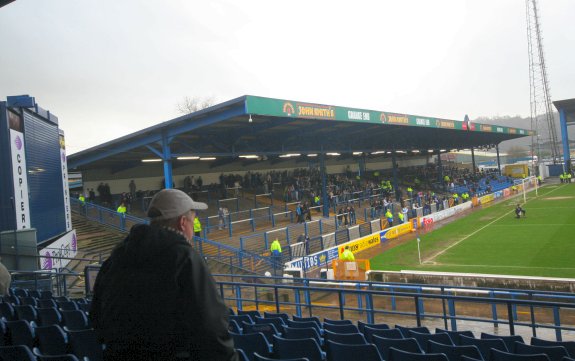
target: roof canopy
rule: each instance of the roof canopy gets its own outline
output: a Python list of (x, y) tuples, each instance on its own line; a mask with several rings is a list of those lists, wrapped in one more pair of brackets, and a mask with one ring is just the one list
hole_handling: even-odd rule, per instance
[[(219, 158), (213, 162), (232, 162), (240, 156), (253, 155), (272, 157), (289, 154), (335, 153), (346, 154), (362, 152), (370, 156), (396, 151), (419, 153), (439, 150), (464, 149), (475, 147), (493, 147), (503, 141), (533, 134), (529, 130), (422, 116), (411, 115), (251, 96), (243, 96), (238, 98), (162, 123), (69, 156), (68, 160), (70, 169), (110, 167), (120, 164), (139, 163), (142, 159), (193, 156)], [(161, 144), (169, 144), (170, 151), (167, 155)]]
[(566, 123), (569, 124), (575, 124), (575, 98), (571, 99), (569, 99), (557, 101), (554, 101), (553, 103), (559, 112), (562, 108), (564, 110), (566, 118)]

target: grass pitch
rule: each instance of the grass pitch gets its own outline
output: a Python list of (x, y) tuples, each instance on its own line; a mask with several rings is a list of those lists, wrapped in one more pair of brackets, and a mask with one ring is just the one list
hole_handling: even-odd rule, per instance
[[(420, 244), (422, 264), (419, 264), (417, 241), (413, 240), (393, 248), (371, 259), (371, 268), (379, 270), (409, 270), (474, 273), (575, 278), (575, 184), (557, 184), (540, 188), (538, 197), (534, 191), (527, 193), (527, 202), (523, 205), (523, 195), (518, 196), (489, 205), (467, 216), (428, 233), (420, 235)], [(516, 219), (514, 210), (517, 203), (521, 203), (526, 212), (526, 218)]]

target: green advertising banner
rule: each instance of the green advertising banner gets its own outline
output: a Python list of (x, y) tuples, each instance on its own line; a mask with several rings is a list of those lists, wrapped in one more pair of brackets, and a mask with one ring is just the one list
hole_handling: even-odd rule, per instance
[(247, 112), (256, 115), (301, 118), (324, 120), (346, 121), (375, 124), (386, 124), (460, 130), (467, 130), (471, 131), (523, 135), (531, 135), (532, 131), (523, 129), (477, 123), (466, 121), (460, 121), (436, 118), (386, 112), (342, 107), (277, 99), (252, 96), (247, 96), (246, 102)]

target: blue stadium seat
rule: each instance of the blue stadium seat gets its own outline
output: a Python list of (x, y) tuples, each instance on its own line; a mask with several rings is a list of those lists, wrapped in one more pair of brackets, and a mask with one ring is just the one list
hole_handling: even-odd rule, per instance
[(17, 297), (28, 297), (28, 293), (26, 289), (24, 289), (16, 287), (12, 289), (12, 294)]
[(16, 316), (13, 305), (11, 303), (3, 302), (1, 303), (0, 304), (0, 317), (4, 317), (7, 321), (11, 321), (16, 320)]
[(255, 310), (248, 310), (250, 311), (244, 310), (239, 310), (238, 308), (237, 313), (239, 315), (249, 315), (253, 322), (254, 316), (261, 317), (261, 315), (259, 311)]
[(231, 308), (228, 308), (228, 314), (231, 315), (236, 315), (235, 310), (234, 312), (233, 308), (229, 307)]
[(525, 355), (530, 354), (540, 354), (542, 353), (548, 356), (551, 361), (562, 361), (563, 357), (568, 357), (570, 356), (567, 350), (564, 346), (548, 346), (528, 345), (520, 342), (516, 342), (514, 349), (516, 354), (521, 354)]
[(262, 333), (270, 344), (273, 342), (273, 335), (279, 335), (279, 331), (276, 328), (273, 323), (257, 324), (250, 324), (243, 321), (242, 326), (243, 334), (256, 333)]
[(286, 313), (276, 313), (264, 312), (264, 318), (281, 318), (287, 325), (287, 320), (289, 319), (289, 315)]
[(540, 346), (562, 346), (566, 348), (570, 356), (570, 357), (575, 358), (575, 341), (553, 341), (532, 337), (531, 340), (531, 345)]
[(278, 331), (282, 331), (282, 328), (285, 324), (282, 318), (263, 318), (256, 316), (255, 315), (254, 320), (256, 324), (268, 324), (270, 323), (274, 325)]
[(228, 330), (235, 333), (242, 333), (242, 330), (238, 323), (234, 320), (229, 320), (228, 326)]
[(18, 305), (20, 304), (20, 300), (19, 297), (12, 295), (10, 295), (6, 296), (6, 294), (3, 298), (4, 303), (9, 303), (13, 305)]
[(42, 296), (41, 295), (40, 291), (36, 290), (28, 290), (28, 296), (34, 298), (38, 299)]
[(311, 321), (316, 322), (319, 327), (322, 328), (322, 324), (319, 318), (315, 316), (307, 317), (301, 317), (294, 315), (292, 315), (292, 320), (294, 321), (303, 322), (307, 322)]
[(295, 359), (304, 357), (309, 359), (309, 361), (322, 361), (325, 357), (325, 356), (316, 340), (312, 338), (302, 339), (286, 339), (278, 336), (274, 336), (273, 344), (274, 346), (274, 356), (275, 356), (281, 359)]
[(238, 357), (239, 361), (250, 361), (250, 360), (246, 354), (242, 349), (235, 348), (236, 352), (238, 355)]
[(523, 338), (519, 335), (515, 335), (503, 336), (491, 334), (483, 332), (482, 331), (480, 338), (483, 339), (500, 339), (504, 341), (506, 345), (509, 352), (513, 353), (515, 348), (515, 342), (524, 343), (524, 342)]
[(307, 358), (303, 358), (289, 359), (284, 359), (270, 358), (262, 356), (257, 353), (254, 353), (254, 361), (311, 361)]
[(490, 349), (490, 356), (489, 361), (550, 361), (549, 357), (544, 354), (539, 354), (525, 355), (515, 354), (495, 349)]
[(230, 332), (231, 335), (234, 340), (234, 346), (237, 348), (242, 350), (251, 361), (255, 360), (253, 355), (256, 351), (259, 354), (267, 357), (271, 355), (270, 345), (262, 333), (238, 334)]
[(365, 323), (361, 321), (358, 321), (358, 328), (361, 333), (364, 333), (364, 329), (366, 326), (375, 329), (390, 329), (389, 325), (387, 324), (381, 323), (375, 324)]
[(76, 302), (72, 301), (56, 301), (58, 306), (58, 308), (60, 311), (67, 310), (78, 310), (78, 306), (77, 306)]
[(38, 355), (59, 355), (68, 353), (68, 337), (65, 331), (59, 325), (51, 325), (49, 326), (40, 326), (35, 328), (34, 330), (37, 340), (38, 346), (37, 350), (40, 352), (34, 352)]
[(66, 330), (73, 331), (79, 330), (83, 330), (88, 328), (88, 319), (83, 311), (79, 310), (62, 310), (61, 313), (63, 320), (63, 324)]
[(447, 333), (451, 338), (455, 345), (460, 345), (460, 336), (463, 335), (471, 338), (475, 338), (475, 336), (472, 331), (467, 330), (463, 331), (452, 331), (436, 328), (435, 333)]
[(461, 359), (461, 356), (467, 356), (479, 360), (484, 360), (479, 350), (476, 346), (455, 346), (447, 345), (439, 343), (429, 340), (427, 349), (429, 353), (441, 353), (446, 355), (450, 361), (457, 361)]
[(428, 333), (422, 333), (411, 330), (408, 331), (410, 337), (415, 338), (421, 347), (425, 352), (429, 351), (427, 349), (428, 345), (427, 344), (430, 339), (438, 343), (448, 345), (454, 345), (449, 335), (445, 333), (438, 333), (434, 334)]
[(437, 353), (426, 353), (428, 354), (413, 353), (406, 351), (401, 350), (391, 347), (389, 351), (389, 358), (385, 361), (449, 361), (445, 354)]
[(460, 337), (461, 345), (463, 346), (468, 345), (472, 345), (477, 346), (482, 355), (485, 360), (489, 360), (490, 356), (490, 349), (494, 349), (506, 352), (508, 352), (507, 347), (503, 340), (499, 339), (478, 339), (472, 338), (462, 335)]
[(300, 339), (311, 338), (315, 339), (320, 346), (323, 346), (323, 341), (319, 333), (315, 327), (299, 328), (295, 328), (287, 326), (282, 327), (284, 331), (282, 336), (287, 339)]
[(7, 338), (8, 338), (6, 326), (5, 321), (6, 323), (5, 319), (1, 318), (0, 319), (0, 346), (4, 346), (7, 345)]
[(396, 324), (395, 327), (396, 329), (400, 330), (400, 331), (403, 335), (406, 338), (410, 337), (409, 335), (409, 331), (411, 330), (416, 332), (425, 333), (430, 333), (429, 329), (426, 327), (406, 327), (399, 325)]
[(103, 360), (103, 348), (97, 339), (96, 332), (92, 329), (83, 330), (73, 331), (68, 332), (69, 340), (70, 347), (73, 354), (80, 358), (88, 357), (90, 361), (99, 361)]
[(324, 330), (324, 335), (325, 341), (332, 341), (343, 344), (366, 344), (368, 343), (365, 338), (361, 333), (338, 333), (332, 332), (328, 330)]
[(14, 306), (15, 313), (18, 320), (25, 320), (29, 322), (36, 322), (38, 317), (36, 310), (33, 305), (16, 305), (18, 306)]
[(243, 315), (230, 315), (228, 316), (229, 320), (234, 320), (240, 325), (244, 322), (249, 323), (253, 323), (253, 321), (251, 317), (249, 315), (245, 314)]
[(464, 355), (462, 355), (460, 359), (462, 361), (484, 361), (483, 358), (479, 359), (478, 359)]
[(63, 355), (43, 356), (38, 356), (38, 361), (80, 361), (75, 355), (71, 354), (61, 354)]
[(38, 303), (35, 297), (21, 297), (20, 300), (20, 305), (28, 305), (36, 307)]
[(38, 316), (38, 325), (45, 326), (57, 324), (60, 325), (62, 322), (62, 315), (57, 309), (53, 307), (47, 308), (38, 308), (36, 309)]
[(384, 359), (387, 360), (390, 358), (389, 351), (392, 347), (401, 350), (412, 353), (424, 353), (417, 341), (413, 338), (401, 339), (385, 338), (374, 335), (372, 341)]
[(327, 356), (327, 361), (346, 361), (359, 359), (363, 361), (381, 361), (383, 360), (379, 352), (375, 346), (371, 344), (361, 345), (346, 345), (331, 341), (326, 342)]
[(52, 299), (40, 299), (39, 298), (37, 307), (40, 308), (58, 308), (58, 306), (56, 302)]
[(376, 329), (366, 326), (364, 329), (364, 335), (367, 341), (371, 343), (373, 342), (373, 336), (377, 336), (390, 339), (403, 339), (404, 337), (400, 330), (396, 329)]
[(294, 328), (307, 328), (311, 327), (315, 328), (318, 332), (318, 333), (322, 334), (323, 332), (318, 323), (314, 321), (300, 321), (288, 320), (287, 326)]
[(77, 303), (79, 310), (86, 312), (84, 313), (89, 313), (91, 308), (91, 302), (87, 302), (83, 303)]
[(327, 330), (336, 333), (359, 333), (359, 330), (357, 326), (353, 324), (337, 325), (327, 323), (326, 325), (324, 322), (324, 331)]
[(0, 346), (0, 360), (5, 361), (36, 361), (36, 358), (30, 349), (30, 348), (24, 345), (17, 345), (13, 346)]
[(34, 345), (35, 336), (33, 326), (28, 321), (22, 320), (16, 320), (14, 321), (7, 321), (6, 326), (9, 343), (11, 345), (24, 345), (29, 347), (33, 347)]
[(325, 327), (326, 322), (327, 324), (338, 325), (349, 325), (354, 323), (350, 320), (336, 320), (325, 318), (323, 323)]
[(53, 297), (53, 295), (51, 291), (40, 291), (40, 299), (52, 299)]

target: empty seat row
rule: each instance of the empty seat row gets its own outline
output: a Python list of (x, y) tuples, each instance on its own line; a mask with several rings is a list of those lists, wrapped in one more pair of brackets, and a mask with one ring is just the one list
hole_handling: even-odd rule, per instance
[(28, 305), (6, 307), (6, 304), (0, 304), (0, 316), (7, 321), (23, 320), (35, 323), (42, 326), (57, 324), (72, 330), (91, 328), (91, 326), (87, 314), (81, 310), (59, 310), (53, 307), (43, 308), (38, 308)]
[(32, 350), (35, 355), (40, 356), (48, 356), (68, 354), (73, 354), (80, 358), (87, 357), (91, 360), (101, 360), (103, 347), (97, 340), (95, 331), (91, 329), (68, 331), (58, 325), (40, 326), (34, 326), (34, 323), (30, 323), (26, 321), (14, 321), (0, 322), (0, 327), (3, 331), (2, 338), (4, 346), (25, 346)]

